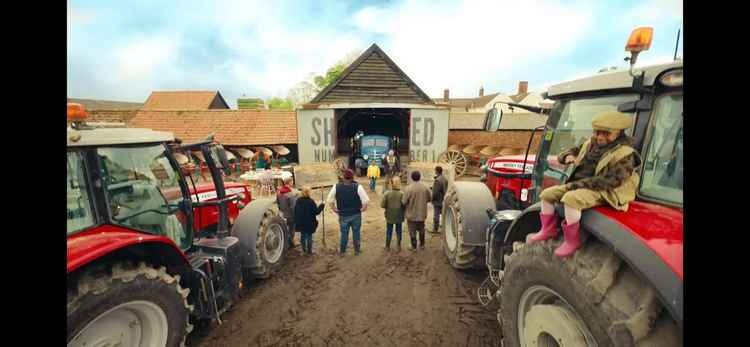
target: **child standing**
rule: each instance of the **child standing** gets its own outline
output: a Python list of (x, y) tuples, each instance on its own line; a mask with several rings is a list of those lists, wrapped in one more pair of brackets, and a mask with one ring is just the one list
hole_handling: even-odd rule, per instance
[(311, 191), (310, 187), (302, 187), (301, 196), (296, 202), (294, 209), (294, 217), (296, 229), (301, 232), (301, 242), (303, 252), (308, 256), (312, 255), (312, 234), (316, 231), (318, 224), (316, 216), (322, 212), (325, 205), (324, 202), (316, 206), (315, 201), (310, 197)]
[(397, 240), (396, 249), (399, 253), (401, 249), (402, 231), (402, 224), (404, 220), (404, 206), (402, 202), (403, 193), (400, 190), (401, 181), (399, 177), (392, 177), (391, 182), (392, 190), (389, 190), (384, 196), (381, 201), (381, 207), (385, 209), (386, 227), (386, 239), (385, 250), (390, 252), (390, 245), (394, 224), (396, 230)]
[(371, 160), (367, 175), (370, 179), (370, 185), (371, 191), (375, 191), (377, 177), (378, 179), (380, 175), (380, 170), (378, 166), (376, 164), (374, 160)]

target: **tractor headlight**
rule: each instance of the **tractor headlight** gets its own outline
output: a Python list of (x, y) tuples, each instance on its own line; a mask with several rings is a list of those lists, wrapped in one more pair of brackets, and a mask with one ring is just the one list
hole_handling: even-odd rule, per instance
[(485, 164), (480, 167), (480, 172), (485, 173), (489, 172), (488, 171), (488, 164)]
[(366, 154), (362, 157), (366, 160), (370, 159), (368, 158), (370, 157)]
[(385, 153), (384, 155), (383, 153), (381, 156), (382, 159), (385, 159), (386, 157)]

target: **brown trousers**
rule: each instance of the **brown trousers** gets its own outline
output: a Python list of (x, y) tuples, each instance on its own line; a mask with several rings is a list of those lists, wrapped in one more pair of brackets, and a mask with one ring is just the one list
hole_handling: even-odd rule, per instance
[(550, 203), (561, 202), (565, 205), (579, 210), (583, 210), (597, 206), (605, 205), (606, 201), (602, 198), (602, 193), (588, 189), (580, 189), (568, 190), (565, 185), (558, 185), (556, 186), (552, 186), (542, 191), (540, 195), (541, 199)]

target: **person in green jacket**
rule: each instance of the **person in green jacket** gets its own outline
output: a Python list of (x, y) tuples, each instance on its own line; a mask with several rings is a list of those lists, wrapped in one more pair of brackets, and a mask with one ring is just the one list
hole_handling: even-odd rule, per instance
[(634, 201), (639, 179), (638, 175), (634, 170), (640, 165), (640, 160), (632, 145), (633, 139), (624, 134), (624, 130), (632, 125), (632, 117), (620, 112), (608, 111), (599, 114), (592, 120), (593, 136), (581, 145), (563, 152), (557, 158), (561, 164), (572, 164), (570, 177), (564, 184), (549, 187), (541, 192), (541, 209), (540, 216), (542, 228), (539, 232), (529, 235), (528, 242), (539, 242), (556, 237), (558, 220), (554, 212), (554, 204), (559, 202), (564, 205), (565, 219), (562, 223), (564, 243), (554, 251), (555, 255), (562, 258), (571, 256), (582, 244), (579, 234), (580, 221), (582, 210), (606, 204), (619, 211), (627, 211), (629, 202)]
[(403, 193), (400, 190), (401, 180), (400, 182), (400, 177), (392, 177), (391, 180), (392, 190), (389, 190), (382, 198), (380, 206), (385, 209), (386, 227), (386, 237), (385, 250), (390, 252), (390, 246), (394, 224), (395, 226), (397, 238), (396, 251), (400, 252), (401, 248), (402, 232), (402, 224), (404, 220), (404, 206), (402, 202)]

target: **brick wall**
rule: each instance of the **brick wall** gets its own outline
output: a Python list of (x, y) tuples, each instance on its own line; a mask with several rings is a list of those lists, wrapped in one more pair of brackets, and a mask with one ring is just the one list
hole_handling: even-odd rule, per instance
[[(521, 130), (502, 130), (492, 133), (480, 130), (450, 130), (448, 137), (448, 144), (479, 144), (503, 147), (524, 149), (527, 147), (531, 131)], [(537, 131), (534, 136), (531, 148), (531, 152), (535, 152), (539, 145), (542, 132)]]
[(135, 116), (138, 111), (136, 110), (92, 110), (88, 111), (89, 115), (89, 121), (94, 122), (121, 122), (127, 125), (131, 119)]

